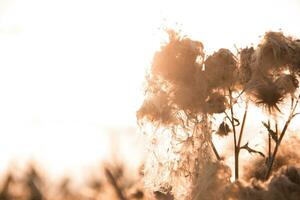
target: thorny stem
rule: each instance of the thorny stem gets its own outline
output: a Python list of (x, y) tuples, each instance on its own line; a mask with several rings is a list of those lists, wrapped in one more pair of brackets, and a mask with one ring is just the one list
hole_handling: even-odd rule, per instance
[(269, 158), (270, 160), (269, 164), (268, 162), (268, 167), (267, 172), (265, 176), (266, 181), (269, 177), (271, 173), (275, 158), (277, 154), (279, 147), (284, 136), (292, 119), (296, 116), (295, 111), (299, 102), (299, 100), (300, 96), (299, 95), (292, 109), (291, 110), (290, 114), (283, 128), (279, 137), (279, 138), (275, 144), (275, 148), (273, 153), (271, 157)]

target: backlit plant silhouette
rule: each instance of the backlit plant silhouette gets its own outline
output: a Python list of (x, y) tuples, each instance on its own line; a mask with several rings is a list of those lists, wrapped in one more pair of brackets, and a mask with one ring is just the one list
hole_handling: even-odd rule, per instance
[[(235, 127), (238, 120), (234, 117), (233, 106), (237, 101), (233, 97), (233, 93), (240, 87), (237, 61), (233, 54), (227, 49), (222, 49), (205, 59), (205, 56), (202, 43), (181, 36), (173, 31), (169, 31), (169, 42), (163, 46), (160, 51), (155, 54), (152, 65), (151, 71), (147, 78), (146, 99), (137, 114), (140, 123), (145, 127), (145, 123), (150, 122), (158, 131), (153, 133), (151, 140), (156, 146), (157, 140), (167, 139), (171, 139), (169, 144), (164, 144), (169, 157), (164, 160), (164, 155), (158, 155), (161, 150), (153, 148), (151, 163), (145, 165), (145, 175), (149, 175), (148, 183), (157, 190), (174, 190), (180, 194), (184, 194), (198, 178), (199, 171), (204, 170), (207, 163), (220, 158), (212, 142), (211, 134), (212, 132), (211, 122), (214, 114), (227, 113), (225, 112), (229, 107), (231, 115), (225, 115), (231, 123), (233, 129), (235, 141), (235, 148), (237, 144)], [(166, 138), (162, 138), (161, 134), (161, 130), (165, 131)], [(215, 158), (211, 155), (215, 153)], [(220, 129), (217, 133), (221, 133)], [(230, 130), (222, 130), (226, 132)], [(224, 121), (224, 126), (227, 126)]]
[[(138, 122), (149, 136), (149, 146), (151, 153), (145, 164), (145, 184), (153, 189), (166, 192), (173, 191), (177, 199), (192, 191), (192, 185), (196, 183), (207, 166), (213, 166), (212, 163), (217, 163), (220, 157), (213, 143), (212, 138), (213, 127), (218, 127), (216, 134), (225, 136), (232, 132), (233, 138), (235, 165), (235, 179), (239, 179), (239, 154), (242, 149), (266, 157), (263, 153), (252, 148), (246, 143), (242, 145), (242, 139), (248, 111), (248, 104), (253, 102), (275, 118), (275, 113), (280, 112), (280, 103), (285, 101), (287, 97), (291, 97), (291, 111), (282, 131), (278, 133), (271, 134), (272, 130), (269, 124), (264, 124), (267, 128), (276, 145), (274, 151), (268, 155), (268, 169), (266, 177), (270, 175), (273, 163), (280, 144), (290, 122), (295, 116), (298, 98), (294, 95), (298, 86), (297, 75), (300, 65), (300, 45), (298, 41), (284, 36), (280, 33), (272, 32), (266, 33), (263, 41), (256, 49), (252, 48), (241, 49), (237, 57), (227, 49), (221, 49), (209, 56), (205, 56), (203, 44), (185, 37), (181, 37), (179, 33), (168, 31), (169, 39), (154, 56), (150, 72), (147, 76), (147, 83), (144, 103), (137, 113)], [(244, 114), (239, 121), (236, 107), (241, 105), (245, 107)], [(224, 115), (222, 124), (214, 124), (214, 116)]]
[[(267, 32), (262, 41), (257, 48), (251, 55), (252, 61), (251, 68), (252, 74), (252, 78), (246, 86), (249, 94), (249, 97), (253, 99), (256, 104), (264, 109), (266, 109), (271, 119), (267, 122), (263, 122), (264, 127), (267, 129), (269, 135), (267, 165), (267, 170), (265, 178), (269, 178), (278, 149), (287, 131), (291, 121), (298, 113), (295, 112), (299, 101), (299, 96), (297, 89), (299, 86), (298, 82), (300, 65), (300, 44), (299, 40), (284, 36), (281, 32)], [(287, 118), (283, 124), (280, 131), (278, 125), (283, 123), (279, 121), (278, 115), (282, 115)], [(274, 121), (275, 130), (271, 128), (270, 120)], [(272, 149), (272, 140), (276, 146)], [(283, 113), (289, 113), (286, 115)]]
[[(140, 124), (144, 126), (149, 122), (158, 130), (150, 135), (153, 151), (151, 155), (150, 163), (145, 162), (145, 167), (146, 185), (150, 186), (156, 190), (162, 190), (166, 192), (173, 191), (177, 191), (178, 196), (184, 195), (195, 180), (199, 171), (204, 167), (204, 163), (212, 159), (211, 137), (209, 113), (222, 112), (225, 108), (225, 99), (221, 94), (217, 93), (209, 94), (209, 90), (205, 75), (202, 70), (204, 62), (204, 55), (202, 43), (183, 37), (172, 31), (169, 31), (169, 42), (163, 46), (160, 51), (155, 54), (151, 70), (147, 80), (146, 99), (137, 114)], [(161, 143), (166, 141), (166, 143), (160, 146), (170, 153), (164, 155), (161, 149), (157, 148), (157, 143)], [(162, 130), (164, 130), (164, 136), (160, 135)]]

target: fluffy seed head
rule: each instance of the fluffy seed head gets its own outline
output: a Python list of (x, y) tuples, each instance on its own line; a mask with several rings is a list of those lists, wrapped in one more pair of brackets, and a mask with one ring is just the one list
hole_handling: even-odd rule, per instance
[(220, 49), (219, 51), (208, 57), (205, 61), (205, 70), (208, 82), (210, 87), (212, 88), (223, 87), (223, 88), (232, 86), (235, 81), (235, 75), (237, 67), (237, 63), (235, 59), (233, 54), (227, 49)]
[(152, 65), (152, 74), (162, 76), (166, 80), (173, 83), (193, 83), (195, 74), (199, 67), (199, 63), (197, 62), (198, 58), (203, 58), (204, 55), (203, 50), (203, 46), (201, 42), (195, 41), (188, 38), (184, 38), (180, 37), (177, 33), (170, 31), (169, 34), (169, 41), (166, 45), (162, 46), (160, 51), (155, 54)]

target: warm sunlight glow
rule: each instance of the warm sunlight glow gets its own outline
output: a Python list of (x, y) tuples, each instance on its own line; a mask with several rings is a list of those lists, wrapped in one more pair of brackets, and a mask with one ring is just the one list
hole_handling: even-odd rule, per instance
[[(155, 0), (149, 1), (129, 0), (125, 1), (71, 0), (12, 0), (0, 0), (0, 132), (2, 136), (0, 140), (0, 163), (7, 163), (12, 158), (35, 158), (43, 161), (50, 168), (57, 171), (74, 166), (78, 167), (87, 166), (89, 162), (104, 158), (110, 150), (111, 127), (118, 127), (136, 127), (136, 111), (143, 100), (143, 83), (146, 71), (150, 66), (153, 53), (159, 48), (164, 28), (169, 26), (182, 29), (183, 33), (203, 42), (207, 52), (212, 52), (221, 47), (235, 51), (235, 46), (244, 47), (259, 40), (258, 36), (269, 30), (283, 30), (285, 33), (300, 37), (300, 3), (296, 0), (261, 1), (257, 0), (237, 1), (232, 0), (226, 1), (209, 0), (203, 1), (176, 1), (172, 0), (164, 1)], [(125, 151), (131, 152), (135, 145), (124, 146)], [(141, 138), (129, 134), (127, 138), (134, 137), (137, 144)], [(133, 135), (137, 131), (132, 128)], [(129, 153), (128, 158), (135, 153)]]

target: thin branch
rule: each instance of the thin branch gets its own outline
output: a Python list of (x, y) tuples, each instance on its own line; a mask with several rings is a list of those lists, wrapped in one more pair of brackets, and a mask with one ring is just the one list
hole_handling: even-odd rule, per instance
[(250, 153), (255, 153), (261, 155), (259, 156), (265, 157), (265, 155), (261, 152), (252, 148), (248, 146), (248, 141), (246, 144), (240, 147), (240, 149), (244, 149), (248, 151)]
[(238, 141), (237, 147), (240, 148), (241, 141), (244, 129), (246, 119), (248, 110), (248, 102), (246, 102), (246, 105), (244, 113), (241, 127), (239, 136)]
[(231, 122), (229, 123), (233, 123), (230, 117), (227, 113), (227, 112), (224, 111), (225, 117), (226, 118)]
[(236, 98), (237, 100), (240, 96), (241, 98), (241, 95), (247, 90), (243, 89)]
[(212, 140), (211, 142), (210, 140), (211, 146), (216, 157), (219, 162), (221, 159), (221, 158)]

